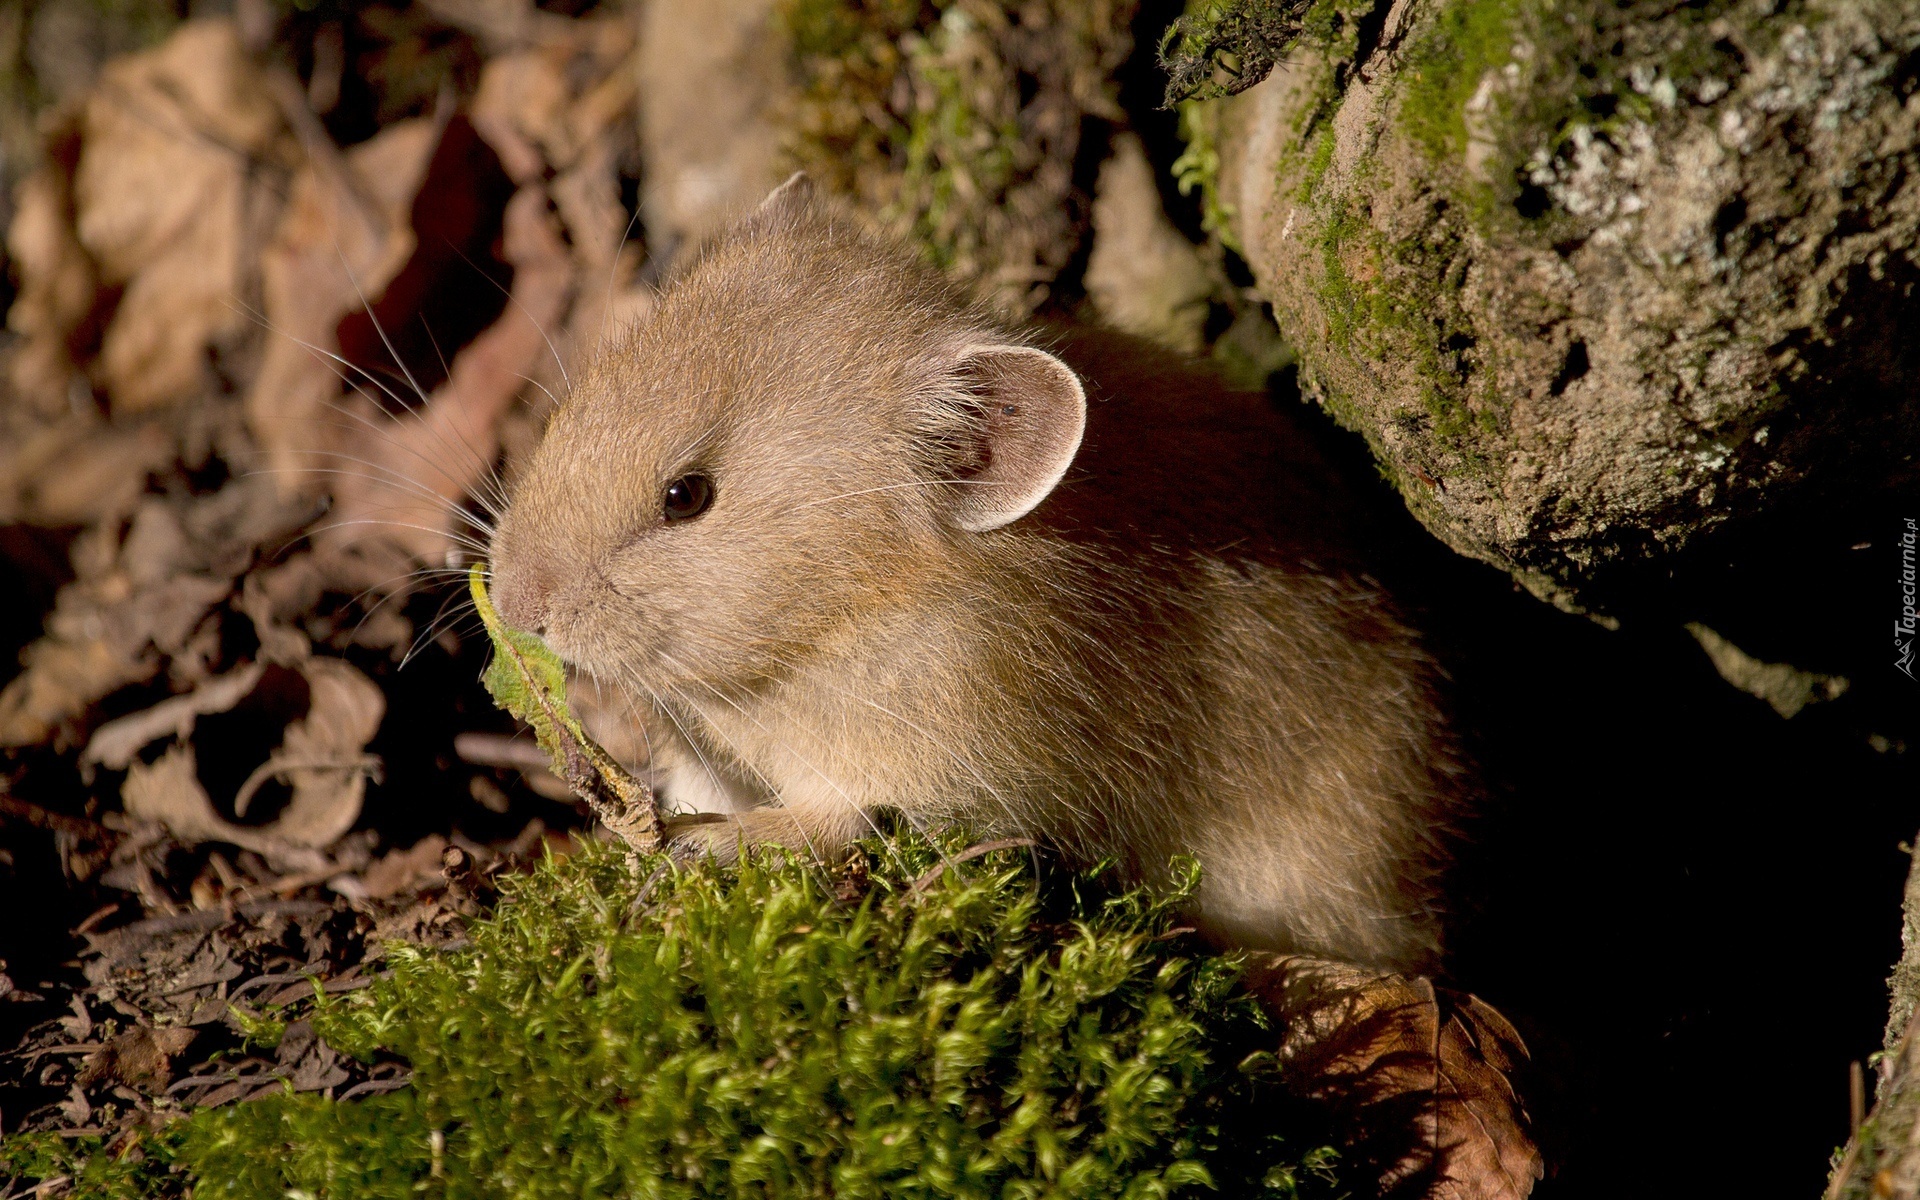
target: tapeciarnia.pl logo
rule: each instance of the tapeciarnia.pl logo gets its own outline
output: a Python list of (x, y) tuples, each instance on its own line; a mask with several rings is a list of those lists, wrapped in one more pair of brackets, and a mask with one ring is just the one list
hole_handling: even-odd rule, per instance
[(1895, 632), (1896, 668), (1914, 680), (1916, 641), (1916, 544), (1920, 539), (1920, 525), (1915, 517), (1904, 518), (1904, 525), (1900, 540), (1900, 575), (1901, 609), (1894, 627)]

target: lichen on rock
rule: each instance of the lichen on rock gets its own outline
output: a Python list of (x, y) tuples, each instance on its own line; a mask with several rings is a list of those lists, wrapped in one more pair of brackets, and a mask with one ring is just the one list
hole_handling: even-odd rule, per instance
[(1888, 333), (1919, 316), (1920, 12), (1899, 0), (1715, 0), (1682, 9), (1578, 0), (1320, 0), (1303, 15), (1303, 39), (1260, 86), (1219, 103), (1220, 200), (1283, 327), (1302, 352), (1304, 383), (1338, 419), (1363, 433), (1416, 516), (1457, 549), (1507, 568), (1536, 592), (1573, 608), (1614, 605), (1639, 568), (1722, 524), (1792, 499), (1886, 477), (1920, 428), (1920, 357)]

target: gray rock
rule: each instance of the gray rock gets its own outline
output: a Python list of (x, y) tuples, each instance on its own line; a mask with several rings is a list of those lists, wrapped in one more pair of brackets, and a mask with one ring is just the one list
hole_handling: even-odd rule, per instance
[(1285, 332), (1298, 344), (1306, 387), (1342, 422), (1364, 434), (1413, 513), (1456, 549), (1506, 568), (1535, 592), (1567, 607), (1610, 608), (1628, 584), (1709, 530), (1802, 500), (1878, 486), (1912, 469), (1920, 418), (1920, 9), (1907, 0), (1720, 0), (1679, 8), (1585, 0), (1387, 0), (1319, 28), (1260, 86), (1220, 103), (1217, 196)]

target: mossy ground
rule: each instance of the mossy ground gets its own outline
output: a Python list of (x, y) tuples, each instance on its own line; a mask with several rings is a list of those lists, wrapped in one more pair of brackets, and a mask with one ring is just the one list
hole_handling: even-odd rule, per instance
[(1237, 963), (1202, 951), (1173, 930), (1173, 893), (1113, 892), (1087, 874), (1036, 880), (1025, 849), (1001, 850), (942, 868), (963, 841), (869, 843), (850, 871), (832, 872), (767, 853), (731, 869), (645, 858), (636, 876), (621, 853), (595, 845), (508, 885), (498, 909), (453, 953), (395, 947), (391, 973), (365, 991), (321, 1002), (310, 1016), (322, 1038), (359, 1058), (396, 1057), (412, 1065), (411, 1088), (355, 1101), (291, 1095), (205, 1111), (115, 1148), (40, 1135), (0, 1142), (0, 1166), (29, 1177), (70, 1176), (76, 1197), (195, 1195), (200, 1197), (649, 1196), (1159, 1197), (1208, 1191), (1279, 1197), (1339, 1194), (1325, 1151), (1277, 1106), (1257, 1048), (1278, 1041), (1254, 1002), (1236, 993)]

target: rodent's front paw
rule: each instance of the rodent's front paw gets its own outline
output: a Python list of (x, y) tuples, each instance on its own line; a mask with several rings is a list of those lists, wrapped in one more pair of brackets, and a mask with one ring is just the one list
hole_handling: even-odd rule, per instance
[(738, 860), (744, 832), (739, 821), (717, 814), (695, 813), (663, 819), (663, 829), (669, 853), (676, 859), (685, 862), (711, 859), (724, 865)]
[(792, 810), (781, 808), (761, 808), (728, 815), (694, 813), (666, 819), (663, 827), (672, 853), (684, 861), (707, 857), (723, 864), (736, 863), (745, 847), (776, 846), (806, 857), (823, 860), (845, 846), (849, 839), (838, 829), (803, 823)]

